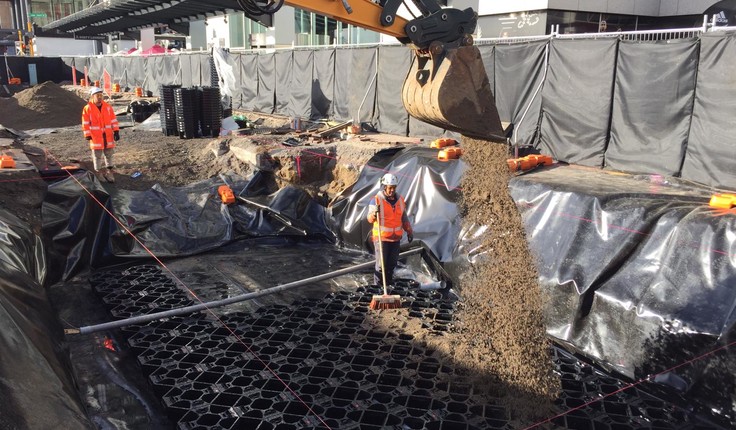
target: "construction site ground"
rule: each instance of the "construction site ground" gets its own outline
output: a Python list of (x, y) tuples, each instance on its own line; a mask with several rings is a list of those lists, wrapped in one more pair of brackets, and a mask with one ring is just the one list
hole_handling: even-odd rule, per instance
[[(462, 344), (448, 335), (458, 304), (456, 295), (421, 289), (407, 280), (401, 293), (410, 305), (398, 311), (370, 312), (365, 304), (377, 290), (367, 273), (340, 278), (309, 291), (260, 303), (260, 307), (231, 307), (216, 318), (204, 315), (172, 320), (143, 328), (162, 345), (172, 341), (169, 333), (200, 327), (190, 338), (206, 339), (223, 372), (214, 376), (214, 361), (201, 358), (209, 388), (237, 379), (259, 391), (228, 391), (227, 396), (190, 386), (189, 391), (173, 386), (191, 370), (191, 355), (170, 358), (182, 366), (159, 363), (139, 332), (125, 331), (69, 339), (70, 352), (87, 413), (98, 428), (324, 428), (503, 428), (565, 428), (598, 429), (669, 428), (678, 429), (711, 428), (702, 422), (691, 422), (684, 410), (632, 389), (604, 402), (589, 404), (597, 395), (622, 389), (627, 383), (610, 377), (545, 342), (538, 291), (519, 289), (513, 294), (498, 288), (492, 296), (484, 293), (506, 275), (523, 273), (524, 282), (535, 282), (528, 249), (515, 242), (502, 271), (488, 267), (477, 268), (466, 290), (480, 306), (467, 313), (465, 329), (493, 337), (483, 326), (492, 319), (517, 333), (494, 343)], [(289, 184), (302, 188), (325, 207), (356, 180), (367, 161), (382, 149), (430, 143), (420, 139), (345, 129), (325, 139), (288, 129), (290, 118), (247, 112), (234, 112), (258, 122), (263, 131), (246, 130), (214, 138), (182, 139), (155, 131), (136, 130), (129, 115), (120, 115), (121, 137), (114, 154), (115, 183), (102, 182), (108, 189), (145, 190), (153, 185), (182, 186), (230, 172), (246, 177), (257, 169), (273, 171), (273, 192)], [(41, 209), (49, 180), (62, 180), (68, 173), (57, 170), (64, 165), (91, 170), (91, 153), (78, 125), (83, 99), (54, 110), (55, 98), (33, 93), (25, 100), (0, 100), (4, 130), (0, 136), (3, 151), (27, 157), (36, 170), (2, 171), (0, 204), (41, 233)], [(352, 251), (336, 256), (321, 244), (303, 244), (282, 253), (267, 244), (233, 246), (212, 255), (193, 257), (172, 264), (172, 270), (195, 285), (218, 285), (237, 290), (250, 283), (263, 288), (325, 272), (324, 267), (370, 261), (371, 255)], [(122, 289), (113, 280), (135, 275), (143, 279), (158, 279), (158, 268), (150, 263), (81, 275), (48, 291), (64, 326), (79, 326), (107, 320)], [(499, 191), (496, 183), (478, 190), (468, 184), (465, 199), (473, 223), (487, 220), (520, 227), (510, 197), (489, 206), (481, 203)], [(222, 319), (252, 344), (253, 350), (240, 351), (234, 341), (216, 330)], [(263, 363), (252, 363), (256, 356), (294, 387), (294, 393), (274, 384)], [(506, 386), (502, 368), (519, 380), (528, 376), (530, 386)], [(123, 112), (134, 96), (128, 93), (112, 100), (116, 110)], [(162, 292), (160, 283), (150, 282), (162, 297), (178, 297), (175, 284)], [(475, 160), (488, 156), (502, 161), (506, 154), (478, 151)], [(197, 292), (214, 299), (226, 293), (201, 288)], [(535, 348), (517, 346), (516, 335), (531, 340)], [(29, 135), (28, 130), (54, 127), (53, 133)], [(83, 88), (66, 86), (62, 90), (85, 95)], [(495, 311), (490, 299), (508, 302)], [(318, 130), (319, 123), (305, 123), (303, 128)], [(524, 315), (512, 312), (533, 304)], [(261, 260), (268, 271), (256, 269)], [(239, 362), (250, 353), (253, 361)], [(110, 375), (126, 375), (124, 382)], [(555, 415), (581, 408), (563, 417)], [(189, 299), (182, 293), (181, 306)], [(308, 404), (312, 413), (301, 411)]]

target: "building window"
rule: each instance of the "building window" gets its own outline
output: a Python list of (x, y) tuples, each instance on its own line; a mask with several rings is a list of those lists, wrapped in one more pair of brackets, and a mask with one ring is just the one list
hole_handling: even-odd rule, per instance
[(243, 11), (238, 13), (228, 14), (227, 18), (229, 24), (230, 48), (246, 48), (246, 35), (244, 21), (245, 17)]
[(29, 17), (30, 21), (40, 26), (45, 25), (55, 20), (54, 15), (52, 9), (52, 5), (51, 1), (32, 1), (30, 7), (31, 5), (31, 13), (36, 14), (45, 14), (44, 18), (40, 16)]
[[(43, 26), (51, 22), (65, 17), (81, 11), (85, 9), (89, 5), (88, 0), (39, 0), (30, 2), (30, 11), (34, 16), (29, 17), (30, 21), (39, 26)], [(46, 16), (38, 16), (42, 14)]]
[(334, 43), (337, 33), (338, 24), (336, 20), (325, 16), (295, 8), (295, 27), (296, 39), (295, 44), (303, 46), (328, 45)]

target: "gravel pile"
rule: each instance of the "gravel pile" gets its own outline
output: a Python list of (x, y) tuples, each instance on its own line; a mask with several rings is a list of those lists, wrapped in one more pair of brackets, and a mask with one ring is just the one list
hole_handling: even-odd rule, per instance
[(72, 92), (66, 90), (51, 81), (43, 83), (19, 92), (11, 98), (0, 98), (0, 124), (10, 128), (24, 130), (43, 128), (63, 127), (81, 125), (81, 112), (87, 102)]

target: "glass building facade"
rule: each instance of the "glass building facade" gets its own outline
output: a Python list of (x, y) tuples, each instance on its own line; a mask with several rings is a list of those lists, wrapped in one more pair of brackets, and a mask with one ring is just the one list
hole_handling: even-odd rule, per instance
[[(293, 40), (276, 42), (280, 44), (293, 44), (297, 46), (314, 46), (340, 44), (350, 44), (375, 43), (379, 42), (381, 37), (379, 33), (342, 23), (332, 18), (299, 9), (294, 8), (293, 33)], [(243, 12), (228, 14), (229, 38), (230, 48), (245, 49), (263, 47), (267, 44), (263, 40), (269, 28), (245, 17)]]
[(34, 0), (30, 2), (30, 11), (29, 18), (31, 22), (39, 26), (45, 25), (51, 22), (81, 11), (90, 5), (89, 0)]

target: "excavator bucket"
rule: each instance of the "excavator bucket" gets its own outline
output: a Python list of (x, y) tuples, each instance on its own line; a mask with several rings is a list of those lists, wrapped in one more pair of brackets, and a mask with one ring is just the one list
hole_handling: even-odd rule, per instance
[(430, 56), (416, 55), (402, 89), (402, 100), (407, 111), (415, 118), (442, 128), (460, 133), (467, 136), (489, 140), (505, 141), (503, 129), (488, 78), (478, 48), (472, 45), (456, 48), (430, 47)]

